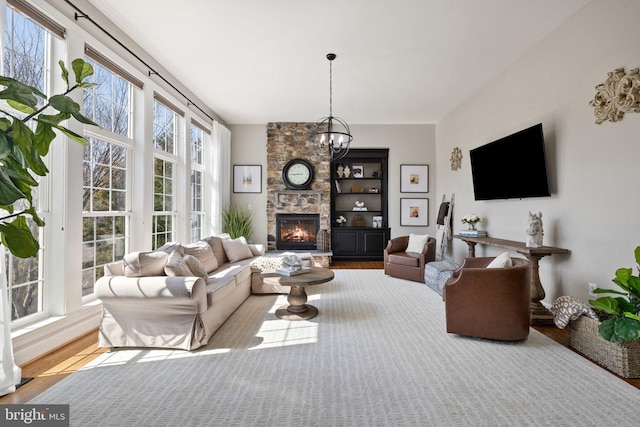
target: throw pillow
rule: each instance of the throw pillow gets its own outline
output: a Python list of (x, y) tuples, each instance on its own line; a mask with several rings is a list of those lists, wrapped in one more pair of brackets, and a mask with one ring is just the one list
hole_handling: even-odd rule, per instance
[(163, 251), (157, 252), (134, 252), (126, 254), (123, 259), (123, 264), (125, 276), (130, 277), (157, 276), (161, 276), (165, 275), (164, 270), (169, 255)]
[(205, 268), (201, 262), (195, 257), (191, 255), (185, 255), (183, 259), (190, 270), (194, 276), (202, 277), (206, 282), (208, 279), (208, 274)]
[(176, 241), (177, 242), (168, 242), (155, 250), (158, 251), (163, 251), (168, 253), (169, 254), (174, 251), (176, 251), (181, 255), (179, 256), (184, 256), (184, 251), (182, 246), (181, 243)]
[(203, 241), (199, 241), (193, 244), (183, 245), (185, 255), (191, 255), (197, 258), (202, 264), (207, 272), (211, 272), (217, 269), (219, 265), (211, 247), (207, 242)]
[(192, 276), (193, 274), (181, 255), (180, 255), (178, 251), (173, 251), (169, 256), (168, 260), (164, 268), (164, 272), (165, 272), (167, 276)]
[(512, 267), (512, 261), (508, 252), (504, 252), (496, 257), (496, 258), (489, 263), (486, 268), (501, 268)]
[(252, 258), (252, 254), (249, 248), (245, 238), (241, 236), (235, 239), (222, 240), (222, 244), (225, 252), (230, 262), (236, 262), (245, 259)]
[(407, 248), (404, 252), (408, 252), (421, 253), (423, 250), (425, 245), (429, 239), (429, 235), (422, 235), (410, 234)]
[(219, 265), (225, 264), (228, 260), (226, 254), (222, 245), (222, 241), (226, 239), (226, 237), (218, 236), (211, 236), (202, 240), (208, 243), (211, 247)]

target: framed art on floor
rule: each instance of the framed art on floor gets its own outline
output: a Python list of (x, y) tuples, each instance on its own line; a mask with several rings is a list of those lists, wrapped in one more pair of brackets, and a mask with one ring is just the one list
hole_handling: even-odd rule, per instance
[(261, 177), (262, 165), (234, 165), (233, 170), (233, 193), (262, 193), (261, 184)]
[(403, 164), (401, 167), (400, 191), (406, 193), (428, 193), (429, 189), (429, 165), (417, 165)]
[(400, 226), (428, 226), (428, 208), (429, 203), (427, 198), (400, 198)]

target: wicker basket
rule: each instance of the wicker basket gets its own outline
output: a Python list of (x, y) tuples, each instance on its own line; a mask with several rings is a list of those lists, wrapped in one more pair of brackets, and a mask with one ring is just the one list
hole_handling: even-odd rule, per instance
[(582, 315), (578, 320), (569, 323), (569, 346), (578, 351), (590, 359), (603, 366), (624, 378), (640, 378), (640, 340), (623, 343), (613, 343), (604, 339), (599, 335), (598, 328), (600, 322)]

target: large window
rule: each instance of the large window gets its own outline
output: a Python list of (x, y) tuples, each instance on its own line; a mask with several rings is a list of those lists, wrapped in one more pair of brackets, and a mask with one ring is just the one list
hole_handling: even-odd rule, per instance
[[(50, 37), (46, 30), (23, 15), (10, 7), (6, 7), (5, 33), (3, 54), (4, 58), (4, 74), (24, 83), (35, 87), (44, 93), (48, 92), (48, 75), (47, 56)], [(16, 258), (7, 252), (5, 261), (8, 285), (12, 303), (12, 320), (22, 319), (28, 316), (39, 313), (45, 310), (44, 267), (44, 239), (40, 229), (33, 222), (29, 220), (32, 233), (38, 237), (41, 248), (37, 256), (26, 259)], [(39, 215), (46, 220), (48, 216), (38, 190), (45, 186), (44, 180), (40, 180), (41, 187), (33, 190), (33, 202)], [(18, 203), (17, 209), (28, 208), (26, 201), (22, 204)], [(0, 210), (0, 217), (4, 216), (4, 211)], [(20, 113), (12, 112), (19, 117)]]
[(205, 174), (204, 161), (204, 131), (191, 123), (191, 237), (192, 243), (199, 240), (203, 237), (203, 228), (205, 215), (204, 206), (204, 184), (203, 182)]
[(176, 149), (178, 117), (177, 113), (156, 99), (154, 103), (153, 118), (153, 145), (155, 150), (154, 159), (154, 179), (153, 183), (154, 189), (154, 209), (152, 227), (152, 248), (158, 248), (168, 241), (174, 240), (175, 223), (176, 219), (175, 190), (175, 177), (177, 164)]
[(127, 148), (105, 141), (90, 137), (90, 143), (84, 149), (83, 172), (83, 212), (82, 295), (92, 294), (95, 281), (103, 275), (103, 265), (121, 259), (128, 247), (127, 180)]
[(84, 114), (97, 123), (103, 128), (123, 136), (129, 136), (131, 112), (130, 105), (130, 98), (131, 84), (108, 70), (89, 58), (84, 58), (94, 66), (94, 75), (87, 80), (98, 85), (92, 87), (86, 88), (84, 92)]

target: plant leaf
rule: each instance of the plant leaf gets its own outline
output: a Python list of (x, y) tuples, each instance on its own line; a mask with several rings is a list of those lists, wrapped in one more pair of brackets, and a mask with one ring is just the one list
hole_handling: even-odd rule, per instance
[(33, 134), (32, 130), (21, 121), (16, 119), (14, 119), (11, 129), (10, 134), (13, 140), (14, 144), (19, 146), (25, 148), (31, 147), (32, 143)]
[(599, 288), (597, 288), (593, 290), (594, 295), (595, 294), (600, 294), (607, 293), (612, 294), (627, 295), (627, 292), (624, 292), (615, 290)]
[(60, 112), (59, 114), (53, 115), (48, 115), (42, 114), (38, 116), (35, 120), (41, 122), (47, 123), (53, 126), (57, 125), (61, 122), (70, 118), (72, 114), (64, 112)]
[(0, 160), (10, 155), (13, 151), (13, 143), (11, 139), (4, 132), (0, 132)]
[(5, 171), (5, 166), (0, 169), (0, 205), (3, 206), (13, 205), (16, 201), (25, 197), (24, 193), (17, 188), (9, 177)]
[(18, 102), (8, 98), (7, 102), (11, 107), (18, 111), (22, 112), (26, 114), (32, 114), (35, 110), (35, 109), (27, 105)]
[(88, 142), (85, 138), (78, 134), (62, 126), (56, 124), (55, 128), (58, 129), (70, 138), (74, 140), (82, 145), (86, 145), (89, 143)]
[(10, 251), (14, 255), (20, 258), (28, 258), (37, 255), (39, 244), (32, 234), (26, 222), (25, 217), (19, 216), (16, 220), (10, 223), (0, 224), (0, 233), (2, 233), (2, 242)]
[(619, 343), (637, 340), (640, 336), (640, 321), (630, 318), (621, 316), (617, 316), (606, 320), (601, 323), (598, 329), (601, 336), (608, 341)]
[(77, 112), (75, 113), (71, 112), (72, 115), (78, 122), (86, 124), (95, 126), (99, 127), (101, 126), (94, 122), (92, 120), (81, 114)]
[(67, 90), (69, 87), (69, 82), (68, 77), (69, 75), (68, 70), (62, 60), (59, 60), (58, 63), (61, 69), (61, 76), (62, 78), (65, 82), (67, 86)]
[(72, 61), (72, 68), (74, 71), (76, 79), (76, 83), (81, 83), (87, 77), (93, 74), (93, 67), (87, 62), (80, 58), (78, 58)]
[(59, 111), (69, 113), (79, 112), (80, 108), (79, 104), (74, 101), (70, 97), (63, 95), (53, 95), (49, 100), (50, 105)]
[(6, 131), (11, 125), (11, 120), (10, 122), (7, 118), (1, 117), (0, 118), (0, 131)]
[(616, 297), (618, 298), (614, 298), (618, 301), (618, 308), (623, 312), (635, 313), (636, 311), (635, 306), (632, 304), (626, 299), (621, 297)]
[(595, 300), (589, 300), (589, 303), (594, 307), (609, 314), (618, 314), (619, 312), (618, 302), (615, 298), (609, 297), (602, 297)]
[(41, 219), (37, 213), (36, 209), (32, 204), (29, 208), (24, 211), (25, 213), (30, 214), (37, 226), (41, 227), (45, 226), (45, 222)]
[(22, 152), (24, 157), (28, 163), (31, 170), (35, 173), (40, 176), (45, 176), (49, 171), (41, 157), (32, 146), (27, 147), (19, 146), (19, 148)]
[(32, 88), (28, 86), (15, 81), (7, 86), (4, 90), (0, 91), (0, 99), (5, 99), (9, 102), (12, 101), (23, 106), (29, 107), (33, 109), (37, 106), (37, 100), (33, 93)]
[(49, 152), (50, 144), (56, 136), (56, 134), (53, 130), (51, 124), (42, 121), (38, 121), (36, 129), (33, 140), (33, 144), (36, 151), (42, 156), (46, 156)]
[(634, 251), (636, 263), (639, 264), (640, 264), (640, 246), (637, 246)]

